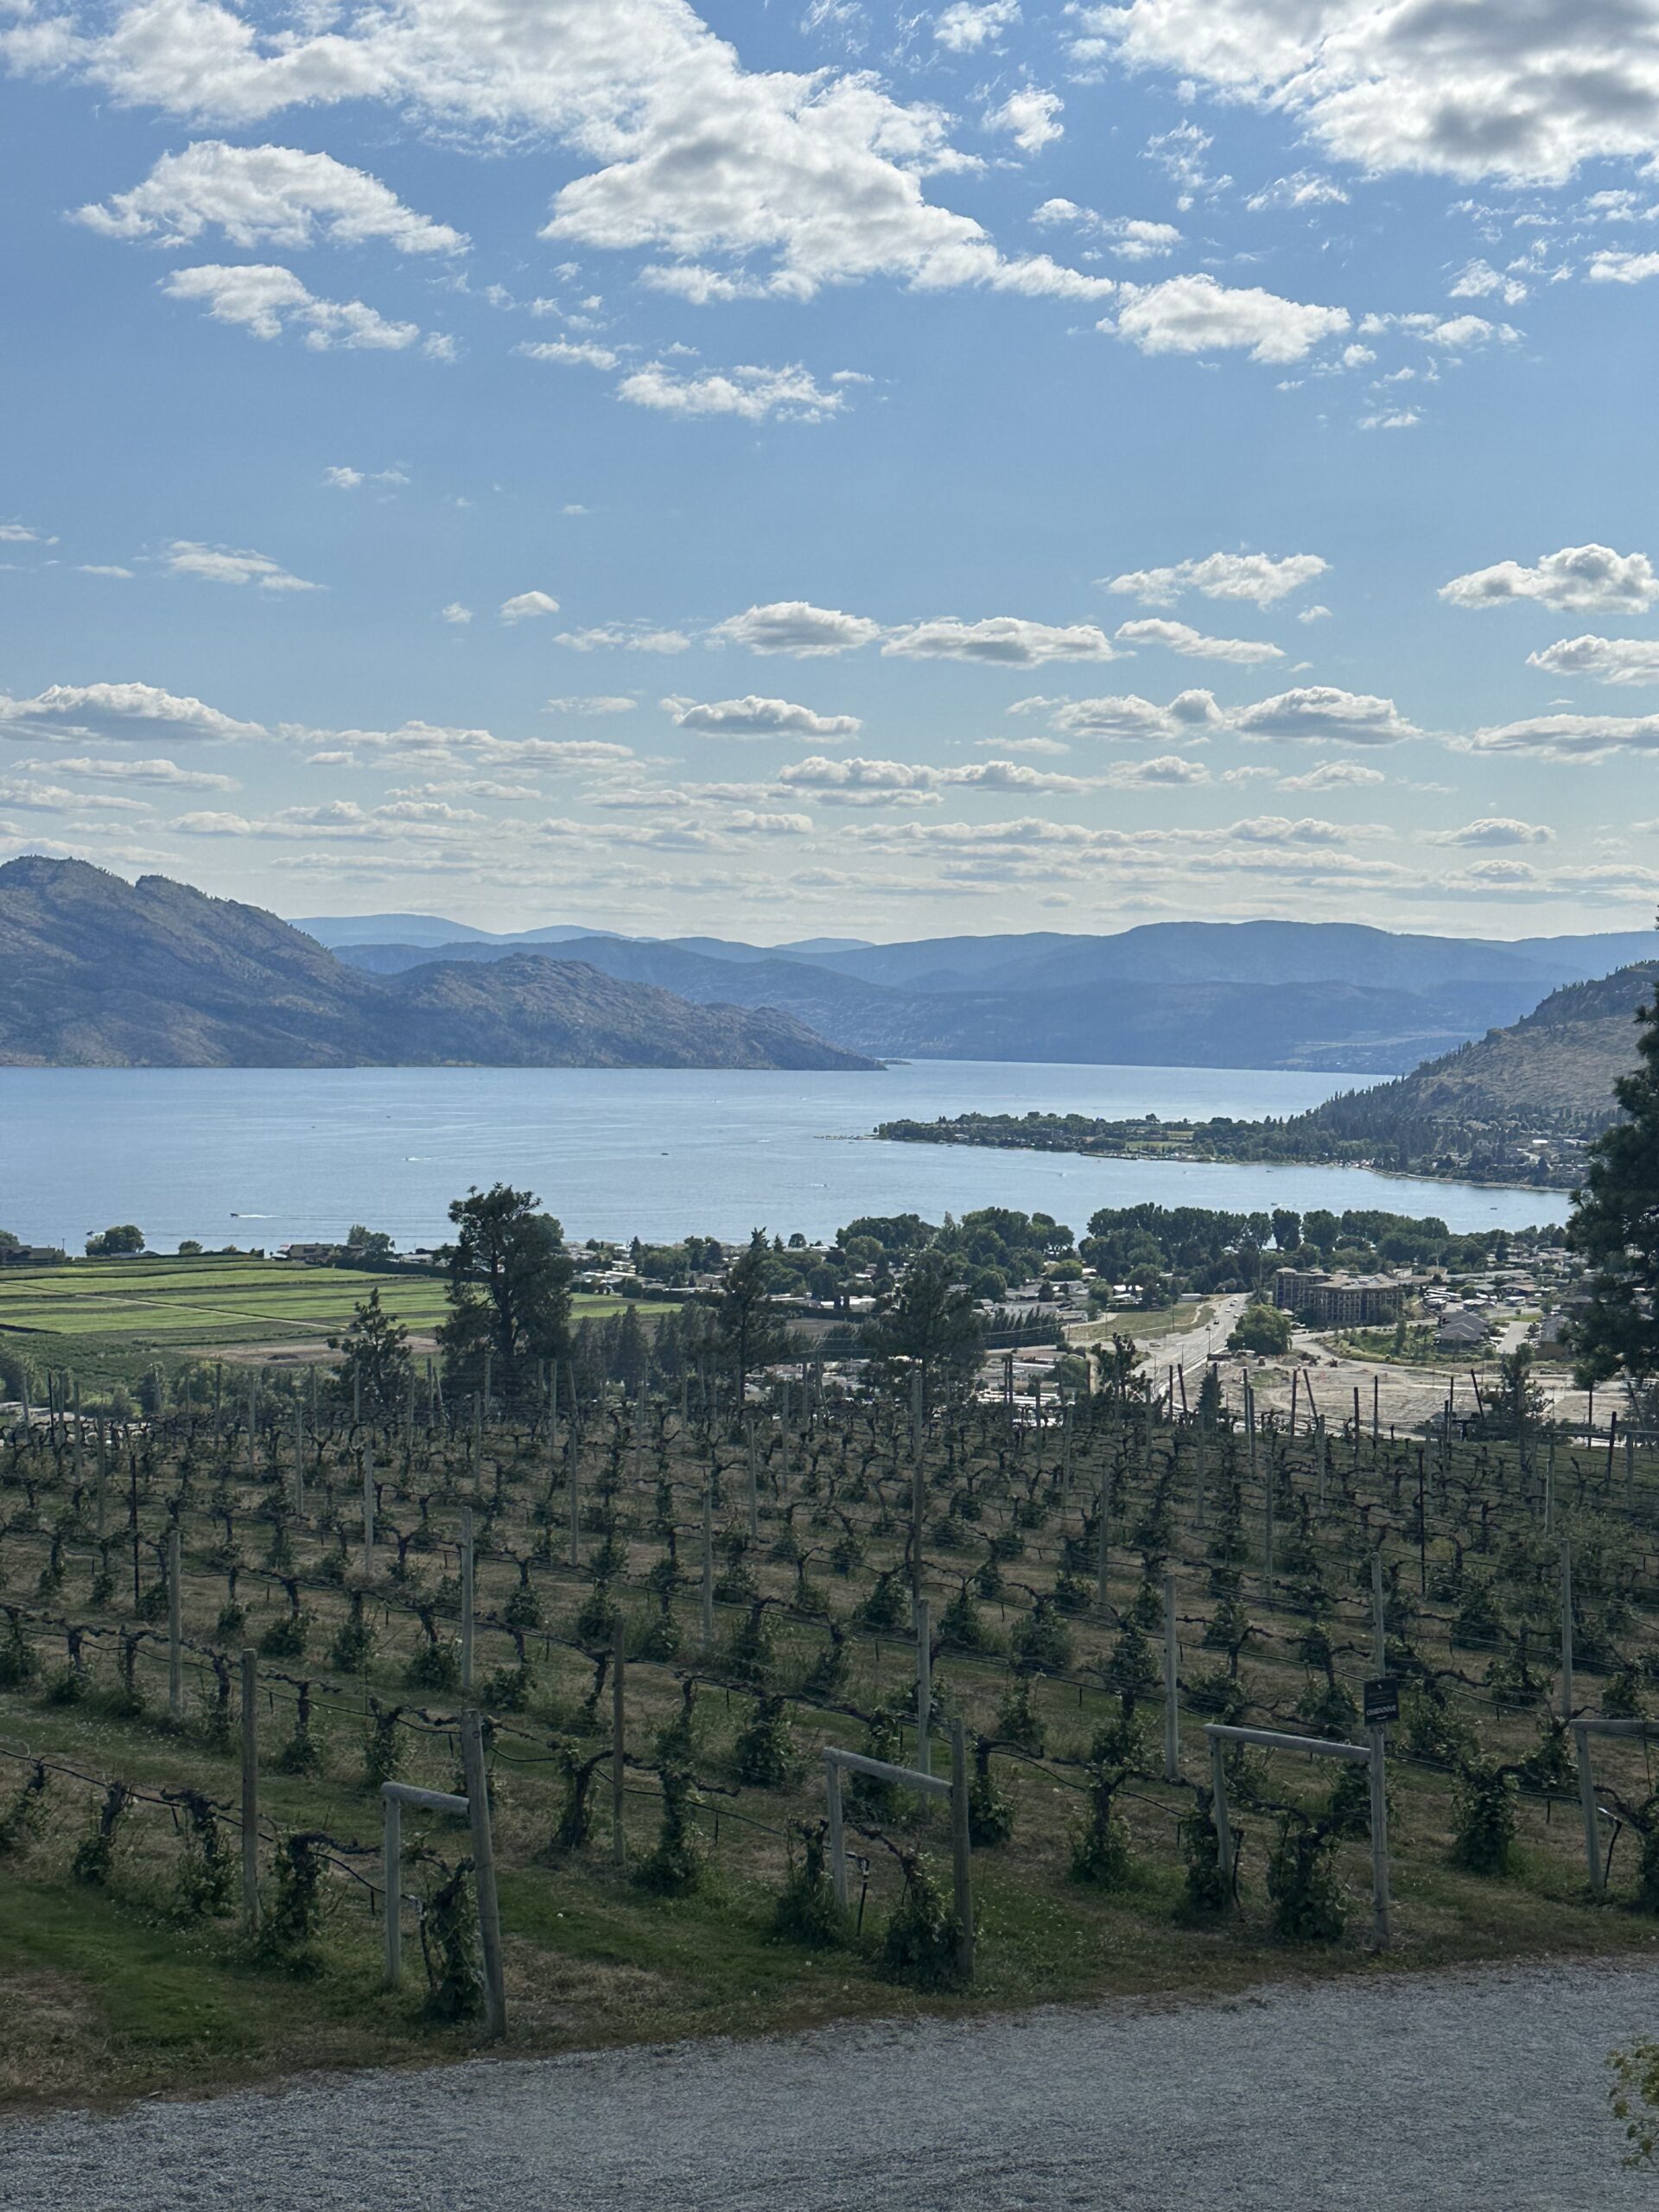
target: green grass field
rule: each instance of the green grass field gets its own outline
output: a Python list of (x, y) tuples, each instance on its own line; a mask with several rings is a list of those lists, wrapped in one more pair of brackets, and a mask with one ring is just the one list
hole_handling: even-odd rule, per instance
[[(42, 1270), (0, 1270), (0, 1340), (11, 1338), (55, 1357), (97, 1345), (146, 1350), (200, 1345), (220, 1347), (313, 1341), (346, 1327), (357, 1304), (377, 1288), (384, 1306), (414, 1332), (432, 1331), (446, 1314), (445, 1285), (438, 1277), (380, 1274), (250, 1258), (206, 1256), (108, 1262), (80, 1261)], [(616, 1311), (619, 1302), (607, 1297), (577, 1299), (577, 1315)], [(644, 1313), (663, 1311), (659, 1306), (642, 1305)]]

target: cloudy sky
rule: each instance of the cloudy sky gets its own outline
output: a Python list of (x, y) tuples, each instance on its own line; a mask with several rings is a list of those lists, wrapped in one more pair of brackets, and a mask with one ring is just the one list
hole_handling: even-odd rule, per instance
[(1659, 532), (1652, 388), (1659, 282), (1659, 0), (1131, 0), (1125, 6), (959, 0), (910, 13), (878, 0), (296, 0), (287, 9), (194, 0), (0, 0), (7, 194), (6, 468), (0, 484), (0, 856), (37, 849), (171, 874), (295, 914), (415, 907), (503, 928), (570, 920), (654, 933), (912, 935), (1272, 914), (1496, 935), (1643, 925), (1659, 893)]

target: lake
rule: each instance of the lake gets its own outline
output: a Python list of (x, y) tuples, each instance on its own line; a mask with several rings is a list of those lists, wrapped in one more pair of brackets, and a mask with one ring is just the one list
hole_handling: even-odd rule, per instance
[(404, 1246), (439, 1240), (451, 1198), (500, 1179), (532, 1189), (572, 1235), (670, 1240), (693, 1232), (734, 1237), (756, 1226), (820, 1237), (860, 1214), (914, 1211), (932, 1220), (990, 1203), (1051, 1213), (1081, 1233), (1094, 1210), (1146, 1201), (1232, 1209), (1371, 1207), (1441, 1217), (1459, 1230), (1564, 1220), (1567, 1195), (1387, 1178), (1356, 1169), (1089, 1160), (1071, 1155), (875, 1142), (868, 1134), (880, 1119), (1038, 1109), (1103, 1116), (1286, 1115), (1376, 1077), (1273, 1071), (925, 1061), (867, 1073), (570, 1070), (0, 1070), (0, 1228), (77, 1252), (90, 1230), (135, 1220), (156, 1249), (184, 1239), (270, 1248), (294, 1239), (340, 1238), (354, 1221), (389, 1232)]

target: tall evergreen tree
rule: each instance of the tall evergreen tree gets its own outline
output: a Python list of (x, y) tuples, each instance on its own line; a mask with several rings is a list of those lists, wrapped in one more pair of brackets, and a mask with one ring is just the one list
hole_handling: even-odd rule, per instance
[(457, 1237), (438, 1254), (448, 1271), (449, 1316), (438, 1332), (450, 1379), (464, 1391), (482, 1389), (486, 1351), (490, 1357), (492, 1394), (509, 1398), (534, 1385), (540, 1361), (563, 1356), (569, 1349), (572, 1262), (564, 1249), (561, 1224), (539, 1210), (535, 1195), (500, 1182), (484, 1193), (474, 1188), (448, 1209)]
[(715, 1308), (716, 1342), (722, 1365), (734, 1379), (738, 1409), (742, 1408), (748, 1375), (757, 1367), (785, 1355), (787, 1338), (772, 1310), (769, 1293), (773, 1264), (766, 1230), (753, 1230), (748, 1246), (727, 1268)]
[(974, 1378), (984, 1345), (985, 1327), (970, 1290), (955, 1279), (950, 1261), (937, 1251), (925, 1251), (910, 1263), (902, 1278), (881, 1292), (876, 1313), (864, 1332), (864, 1344), (873, 1358), (896, 1381), (901, 1374), (921, 1372), (925, 1413), (941, 1397), (964, 1388)]
[(1568, 1225), (1569, 1243), (1593, 1264), (1590, 1306), (1572, 1327), (1572, 1342), (1581, 1385), (1622, 1376), (1643, 1406), (1643, 1419), (1659, 1394), (1659, 1001), (1638, 1009), (1637, 1066), (1614, 1084), (1615, 1096), (1624, 1115), (1591, 1146), (1589, 1167)]

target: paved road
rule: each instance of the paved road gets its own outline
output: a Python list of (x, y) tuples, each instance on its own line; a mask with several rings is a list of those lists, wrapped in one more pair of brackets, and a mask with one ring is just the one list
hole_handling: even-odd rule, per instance
[(1122, 2212), (1580, 2212), (1652, 2204), (1659, 2183), (1621, 2169), (1619, 2133), (1605, 2111), (1604, 2056), (1609, 2044), (1659, 2022), (1659, 1969), (1601, 1965), (1279, 1989), (1220, 2006), (1060, 2010), (969, 2025), (860, 2026), (748, 2045), (709, 2044), (305, 2082), (283, 2094), (240, 2094), (204, 2105), (149, 2103), (113, 2119), (71, 2114), (0, 2128), (0, 2205), (12, 2212), (988, 2212), (1106, 2207)]

